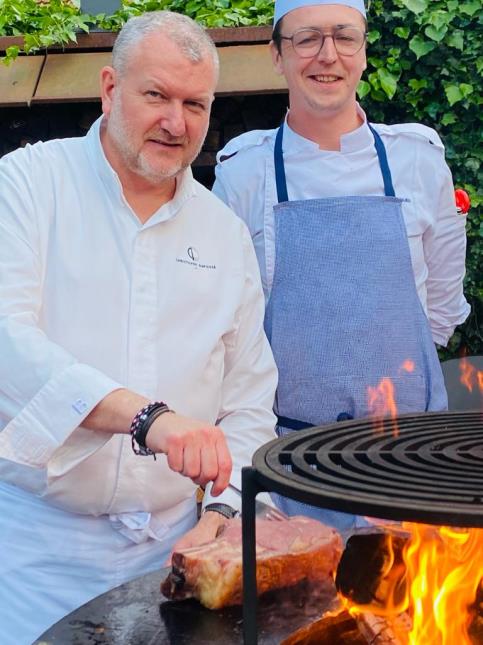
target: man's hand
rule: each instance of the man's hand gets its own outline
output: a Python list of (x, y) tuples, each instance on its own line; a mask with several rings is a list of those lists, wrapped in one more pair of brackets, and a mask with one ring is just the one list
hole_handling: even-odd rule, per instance
[[(201, 517), (196, 526), (185, 534), (177, 541), (173, 547), (172, 552), (179, 551), (192, 547), (201, 545), (211, 541), (215, 538), (220, 528), (229, 521), (219, 513), (211, 511), (206, 511)], [(165, 566), (171, 566), (171, 554)]]
[(157, 453), (164, 453), (167, 457), (169, 467), (174, 471), (190, 478), (195, 483), (204, 487), (208, 482), (213, 481), (212, 495), (217, 496), (225, 489), (229, 482), (232, 468), (232, 460), (222, 430), (218, 427), (173, 413), (165, 413), (155, 419), (146, 436), (146, 446)]

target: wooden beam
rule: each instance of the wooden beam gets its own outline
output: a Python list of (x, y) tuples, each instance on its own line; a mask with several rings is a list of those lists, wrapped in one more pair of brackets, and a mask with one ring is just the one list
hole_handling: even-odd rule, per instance
[(48, 54), (46, 60), (45, 65), (33, 99), (32, 103), (78, 102), (98, 100), (100, 95), (99, 88), (99, 72), (104, 65), (110, 65), (112, 55), (108, 52), (96, 52), (94, 53), (82, 53)]
[(220, 59), (220, 78), (217, 89), (217, 95), (260, 93), (286, 90), (286, 82), (284, 77), (275, 73), (267, 44), (258, 44), (256, 45), (246, 45), (223, 47), (218, 48)]
[[(95, 101), (99, 99), (99, 71), (105, 65), (110, 64), (110, 52), (104, 52), (48, 54), (32, 103)], [(217, 95), (226, 95), (277, 92), (286, 90), (285, 79), (274, 72), (267, 45), (257, 44), (220, 47), (218, 51), (220, 56), (220, 79), (217, 90)], [(15, 67), (17, 60), (11, 67)]]
[[(271, 38), (272, 26), (253, 26), (251, 27), (240, 27), (207, 29), (208, 34), (216, 44), (220, 44), (229, 45), (233, 43), (241, 44), (258, 43), (268, 43)], [(78, 43), (72, 42), (62, 45), (51, 46), (47, 53), (55, 53), (59, 51), (82, 51), (111, 50), (118, 33), (103, 31), (93, 31), (89, 33), (80, 32), (76, 35)], [(0, 38), (0, 52), (4, 52), (9, 47), (14, 45), (23, 46), (24, 39), (20, 36), (4, 36)]]
[(9, 66), (0, 65), (0, 106), (24, 106), (29, 105), (36, 88), (45, 58), (44, 56), (34, 56), (30, 57), (22, 57)]

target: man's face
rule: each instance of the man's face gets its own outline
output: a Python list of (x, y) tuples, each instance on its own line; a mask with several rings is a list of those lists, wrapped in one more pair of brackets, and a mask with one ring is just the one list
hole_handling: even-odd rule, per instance
[[(342, 56), (336, 51), (332, 38), (326, 38), (319, 54), (309, 58), (300, 58), (289, 40), (281, 40), (281, 55), (272, 43), (272, 58), (277, 71), (285, 76), (290, 91), (290, 111), (311, 116), (325, 114), (336, 115), (355, 108), (356, 89), (362, 74), (366, 67), (365, 46), (353, 56)], [(320, 5), (300, 8), (287, 13), (283, 19), (281, 32), (282, 36), (292, 36), (295, 31), (304, 28), (316, 28), (325, 34), (330, 34), (334, 28), (341, 25), (355, 27), (365, 33), (365, 23), (362, 15), (355, 9), (340, 5)]]
[(217, 79), (213, 61), (208, 53), (200, 63), (190, 61), (175, 43), (162, 34), (149, 34), (134, 48), (132, 56), (121, 75), (110, 67), (102, 71), (103, 111), (107, 121), (105, 147), (109, 157), (113, 158), (115, 167), (157, 184), (174, 177), (182, 170), (189, 166), (199, 153), (208, 129), (210, 111)]

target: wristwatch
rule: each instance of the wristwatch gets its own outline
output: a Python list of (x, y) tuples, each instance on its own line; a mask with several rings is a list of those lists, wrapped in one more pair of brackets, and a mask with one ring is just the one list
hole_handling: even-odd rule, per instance
[(205, 506), (203, 510), (203, 514), (208, 511), (216, 512), (228, 519), (232, 519), (239, 516), (240, 512), (228, 505), (223, 503), (212, 503)]

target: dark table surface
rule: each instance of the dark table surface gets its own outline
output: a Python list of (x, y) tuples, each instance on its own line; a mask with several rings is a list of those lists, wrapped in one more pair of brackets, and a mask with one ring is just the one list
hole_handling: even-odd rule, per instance
[[(243, 642), (242, 607), (232, 607), (216, 611), (206, 609), (195, 600), (169, 601), (160, 593), (160, 582), (165, 579), (169, 570), (163, 569), (128, 582), (92, 600), (71, 613), (49, 629), (36, 641), (36, 645), (153, 645), (157, 644), (182, 645), (238, 645)], [(322, 612), (330, 608), (334, 600), (334, 590), (331, 583), (316, 589), (302, 582), (296, 587), (268, 594), (261, 600), (258, 615), (258, 636), (260, 645), (277, 645), (297, 629), (318, 619)]]

